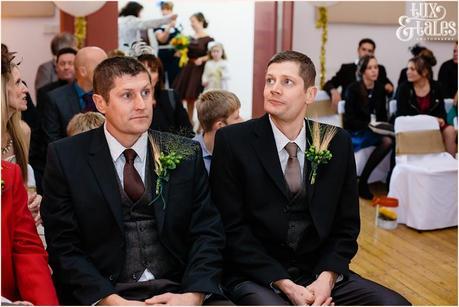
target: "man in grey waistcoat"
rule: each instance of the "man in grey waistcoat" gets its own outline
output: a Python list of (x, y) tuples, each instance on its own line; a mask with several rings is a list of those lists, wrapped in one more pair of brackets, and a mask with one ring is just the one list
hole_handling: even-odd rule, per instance
[(44, 197), (41, 211), (44, 223), (50, 263), (61, 304), (70, 305), (141, 305), (148, 304), (201, 305), (212, 294), (221, 294), (220, 279), (222, 260), (221, 252), (225, 244), (224, 232), (218, 211), (211, 201), (207, 179), (199, 145), (193, 141), (169, 134), (148, 130), (153, 116), (153, 89), (148, 71), (137, 60), (126, 57), (115, 57), (104, 61), (95, 69), (93, 98), (98, 110), (106, 116), (106, 123), (101, 127), (79, 135), (52, 143), (48, 150), (48, 160), (44, 178)]

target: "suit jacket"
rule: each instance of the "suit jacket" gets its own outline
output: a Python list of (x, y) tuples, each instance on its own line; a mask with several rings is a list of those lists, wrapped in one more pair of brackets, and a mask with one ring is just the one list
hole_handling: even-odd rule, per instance
[(55, 62), (53, 59), (51, 60), (43, 63), (38, 67), (35, 80), (35, 89), (37, 89), (47, 84), (55, 81), (58, 79), (57, 76), (55, 69)]
[[(338, 89), (341, 85), (342, 89), (342, 97), (346, 96), (346, 91), (349, 84), (356, 81), (356, 75), (357, 65), (354, 63), (348, 63), (342, 65), (339, 70), (333, 78), (325, 83), (323, 89), (331, 96), (331, 89)], [(380, 82), (385, 86), (387, 83), (392, 84), (392, 82), (387, 78), (387, 74), (384, 66), (378, 65), (379, 69), (378, 80)]]
[(47, 101), (43, 107), (43, 112), (42, 127), (45, 134), (46, 144), (67, 136), (66, 131), (68, 123), (72, 118), (75, 115), (81, 112), (81, 108), (78, 95), (74, 88), (73, 84), (68, 84), (68, 85), (60, 87), (47, 93)]
[(25, 300), (37, 305), (59, 305), (47, 261), (47, 254), (37, 233), (35, 223), (27, 206), (27, 195), (18, 165), (2, 161), (2, 194), (1, 211), (2, 215), (1, 234), (1, 267), (2, 271), (1, 278), (1, 295), (13, 301), (20, 300)]
[[(366, 129), (371, 120), (371, 111), (375, 113), (377, 121), (387, 121), (386, 98), (384, 87), (380, 82), (376, 81), (373, 90), (372, 98), (362, 97), (362, 85), (364, 88), (363, 82), (353, 82), (348, 88), (346, 97), (345, 112), (343, 115), (343, 128), (348, 130), (357, 131)], [(370, 100), (373, 104), (374, 110), (370, 110)], [(364, 95), (368, 95), (368, 93), (365, 89)]]
[[(68, 138), (63, 139), (49, 145), (47, 164), (44, 179), (44, 196), (41, 209), (51, 266), (54, 271), (55, 283), (62, 303), (89, 305), (115, 292), (114, 286), (125, 263), (125, 239), (121, 200), (116, 172), (102, 127)], [(212, 203), (200, 147), (193, 141), (169, 134), (152, 131), (153, 137), (161, 139), (161, 150), (166, 152), (165, 144), (182, 143), (191, 150), (191, 156), (180, 163), (175, 170), (171, 171), (169, 181), (163, 183), (163, 193), (166, 203), (164, 209), (161, 197), (153, 204), (161, 242), (173, 255), (180, 264), (176, 271), (182, 272), (181, 289), (186, 292), (220, 293), (219, 282), (222, 258), (221, 253), (224, 247), (224, 231), (218, 211)]]
[[(332, 141), (329, 148), (334, 156), (328, 164), (319, 166), (315, 184), (311, 186), (309, 178), (311, 167), (309, 161), (305, 160), (305, 185), (307, 201), (304, 205), (309, 209), (315, 232), (304, 234), (298, 245), (296, 253), (287, 246), (289, 193), (282, 171), (269, 118), (266, 114), (261, 118), (223, 128), (217, 131), (210, 173), (212, 196), (221, 213), (227, 237), (227, 247), (225, 253), (225, 278), (227, 283), (231, 285), (244, 280), (252, 280), (268, 287), (272, 281), (290, 277), (286, 269), (292, 262), (306, 273), (319, 274), (327, 269), (346, 276), (349, 272), (348, 264), (357, 251), (357, 238), (360, 226), (355, 162), (352, 144), (347, 132), (340, 129)], [(306, 136), (310, 141), (310, 131)]]

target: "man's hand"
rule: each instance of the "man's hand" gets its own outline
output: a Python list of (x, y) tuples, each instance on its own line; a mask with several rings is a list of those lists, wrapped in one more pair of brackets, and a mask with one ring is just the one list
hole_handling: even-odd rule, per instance
[(295, 284), (294, 282), (288, 279), (283, 279), (275, 282), (274, 281), (274, 285), (286, 295), (292, 304), (297, 305), (309, 305), (314, 302), (314, 296), (312, 292), (308, 289), (300, 285)]
[(148, 305), (182, 305), (191, 306), (202, 305), (205, 297), (203, 293), (192, 292), (180, 294), (176, 294), (168, 292), (164, 294), (158, 295), (144, 301)]
[(314, 300), (311, 305), (328, 305), (332, 304), (331, 292), (334, 286), (337, 277), (336, 273), (328, 271), (323, 271), (315, 281), (306, 287), (308, 289), (312, 292), (314, 296)]
[(127, 300), (116, 294), (111, 294), (100, 301), (97, 305), (102, 306), (143, 306), (147, 305), (144, 302), (140, 301), (131, 300)]
[(333, 106), (337, 108), (338, 104), (338, 103), (341, 99), (341, 96), (338, 90), (336, 89), (332, 89), (330, 93), (331, 93), (331, 97), (332, 105)]

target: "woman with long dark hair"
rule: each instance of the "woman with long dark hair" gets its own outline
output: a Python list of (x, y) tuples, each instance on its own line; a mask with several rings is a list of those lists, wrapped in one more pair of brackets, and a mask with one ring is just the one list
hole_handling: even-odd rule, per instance
[(365, 199), (372, 199), (373, 196), (368, 187), (368, 179), (372, 172), (376, 167), (392, 149), (394, 143), (392, 138), (379, 135), (370, 130), (368, 125), (371, 121), (371, 118), (374, 113), (377, 121), (387, 121), (386, 99), (385, 96), (384, 85), (377, 81), (379, 69), (376, 58), (371, 55), (360, 58), (357, 69), (357, 81), (348, 86), (347, 91), (345, 109), (343, 120), (343, 126), (351, 135), (355, 151), (372, 146), (376, 146), (366, 163), (359, 179), (359, 196)]

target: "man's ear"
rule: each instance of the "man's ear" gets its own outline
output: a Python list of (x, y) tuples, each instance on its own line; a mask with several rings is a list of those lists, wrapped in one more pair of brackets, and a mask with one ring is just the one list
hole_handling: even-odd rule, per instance
[(104, 96), (102, 96), (98, 94), (93, 94), (93, 100), (97, 109), (100, 113), (105, 114), (107, 103), (103, 97)]
[(306, 104), (310, 104), (314, 102), (316, 96), (318, 91), (318, 88), (315, 86), (311, 86), (307, 88), (306, 93)]
[(74, 68), (77, 68), (75, 69), (79, 71), (79, 75), (84, 76), (82, 77), (86, 77), (87, 73), (87, 70), (85, 66), (79, 66)]

